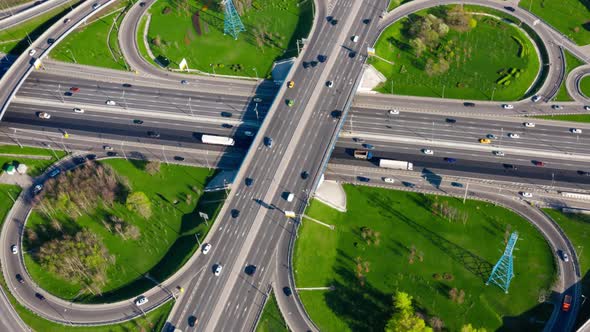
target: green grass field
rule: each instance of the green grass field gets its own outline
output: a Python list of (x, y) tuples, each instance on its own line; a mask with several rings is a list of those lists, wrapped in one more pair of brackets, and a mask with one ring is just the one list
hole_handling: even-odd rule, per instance
[(582, 78), (582, 79), (580, 82), (580, 89), (583, 94), (587, 97), (590, 98), (590, 75)]
[(585, 63), (578, 59), (565, 49), (564, 51), (566, 62), (566, 73), (562, 82), (559, 89), (558, 93), (553, 100), (558, 101), (574, 101), (568, 93), (566, 87), (565, 80), (571, 71), (577, 67), (582, 65)]
[[(151, 18), (148, 35), (152, 51), (157, 58), (168, 58), (170, 68), (177, 68), (183, 57), (187, 59), (189, 68), (219, 74), (267, 77), (275, 60), (296, 56), (297, 52), (296, 40), (306, 37), (312, 25), (312, 1), (308, 1), (298, 8), (296, 0), (258, 0), (253, 2), (257, 9), (251, 9), (240, 17), (247, 31), (239, 34), (238, 40), (223, 35), (223, 14), (218, 5), (218, 1), (207, 0), (188, 5), (188, 10), (174, 9), (164, 15), (164, 10), (169, 7), (176, 8), (175, 1), (163, 0), (156, 3), (150, 8)], [(199, 32), (193, 25), (191, 17), (198, 12)], [(259, 48), (256, 41), (256, 36), (261, 36), (260, 40), (265, 41), (263, 47)], [(159, 36), (160, 40), (160, 47), (152, 42)], [(254, 31), (263, 31), (259, 35)]]
[[(97, 19), (87, 25), (83, 25), (71, 34), (52, 50), (49, 56), (59, 61), (72, 62), (76, 62), (82, 64), (121, 70), (126, 70), (127, 68), (118, 45), (118, 31), (116, 28), (110, 29), (114, 24), (115, 17), (118, 20), (116, 26), (119, 27), (126, 11), (126, 7), (131, 5), (132, 1), (119, 1), (106, 8), (103, 8)], [(110, 38), (107, 44), (107, 38), (110, 32)], [(101, 16), (110, 13), (112, 14), (102, 17)]]
[(0, 225), (1, 225), (13, 204), (13, 198), (15, 201), (21, 191), (20, 187), (13, 185), (0, 184)]
[(390, 0), (387, 11), (390, 11), (400, 6), (401, 5), (411, 1), (412, 0)]
[(566, 35), (579, 45), (585, 45), (590, 44), (590, 2), (587, 0), (523, 0), (519, 2), (519, 6), (524, 9), (529, 10), (547, 22), (562, 33)]
[(587, 114), (580, 114), (578, 115), (565, 115), (545, 116), (537, 116), (540, 118), (552, 120), (566, 121), (575, 122), (583, 122), (590, 123), (590, 114), (586, 115)]
[[(32, 19), (16, 26), (5, 30), (0, 31), (0, 52), (4, 53), (8, 53), (16, 55), (20, 54), (28, 48), (29, 44), (27, 36), (32, 40), (34, 40), (42, 34), (49, 27), (66, 15), (70, 10), (70, 6), (68, 4), (60, 6)], [(75, 1), (71, 1), (72, 7), (76, 7), (78, 3)]]
[[(297, 287), (317, 287), (333, 285), (336, 291), (309, 291), (300, 293), (307, 310), (321, 331), (383, 331), (385, 323), (392, 313), (392, 294), (397, 290), (409, 293), (415, 300), (416, 307), (429, 317), (439, 316), (449, 331), (458, 331), (463, 324), (471, 323), (478, 327), (484, 327), (489, 331), (541, 331), (542, 324), (530, 323), (531, 317), (545, 322), (550, 316), (552, 305), (537, 303), (540, 290), (549, 290), (556, 275), (552, 252), (542, 236), (533, 226), (511, 211), (481, 202), (468, 200), (464, 206), (456, 199), (359, 186), (345, 185), (348, 213), (339, 213), (315, 200), (306, 213), (312, 217), (335, 226), (335, 231), (305, 219), (295, 247), (294, 265)], [(515, 276), (510, 287), (510, 293), (506, 294), (496, 285), (485, 286), (485, 282), (504, 249), (504, 241), (507, 224), (520, 235), (514, 260)], [(434, 200), (468, 213), (467, 223), (450, 222), (434, 214), (431, 209)], [(367, 227), (380, 233), (378, 244), (368, 244), (361, 235), (361, 227)], [(461, 304), (451, 301), (448, 296), (450, 288), (465, 290), (465, 302)], [(359, 279), (356, 274), (359, 260), (364, 277)], [(449, 272), (453, 277), (448, 279), (435, 277)], [(416, 253), (410, 264), (412, 250)]]
[[(27, 173), (32, 176), (36, 176), (42, 174), (45, 169), (52, 164), (57, 161), (56, 156), (61, 159), (65, 154), (65, 152), (60, 150), (55, 150), (55, 155), (51, 150), (38, 148), (26, 147), (20, 148), (17, 146), (13, 146), (3, 145), (5, 146), (0, 146), (0, 169), (4, 169), (4, 167), (7, 163), (11, 163), (15, 164), (19, 163), (23, 163), (28, 166)], [(31, 159), (24, 157), (1, 156), (1, 154), (7, 154), (30, 155), (47, 156), (51, 159)]]
[(269, 298), (266, 303), (264, 309), (257, 326), (256, 332), (287, 332), (289, 331), (278, 307), (274, 293), (271, 293)]
[[(145, 163), (120, 159), (113, 159), (103, 162), (112, 166), (118, 174), (128, 179), (133, 191), (142, 191), (149, 197), (152, 203), (153, 216), (147, 220), (128, 210), (120, 203), (116, 203), (111, 210), (103, 206), (90, 215), (85, 214), (74, 221), (63, 215), (58, 217), (65, 229), (74, 229), (87, 228), (100, 236), (111, 254), (115, 256), (116, 262), (107, 272), (109, 279), (107, 283), (102, 289), (103, 296), (84, 295), (76, 298), (78, 302), (110, 302), (131, 297), (155, 286), (154, 282), (142, 277), (147, 271), (154, 279), (162, 281), (172, 274), (189, 259), (198, 246), (195, 236), (197, 232), (203, 239), (209, 228), (198, 215), (199, 211), (206, 212), (213, 220), (223, 200), (223, 193), (206, 194), (201, 196), (192, 190), (193, 185), (201, 191), (214, 171), (201, 168), (173, 165), (161, 165), (161, 172), (152, 177), (142, 169)], [(32, 277), (41, 287), (57, 296), (67, 299), (73, 299), (80, 290), (80, 286), (49, 273), (40, 266), (31, 255), (25, 255), (25, 261)], [(107, 218), (107, 214), (114, 214), (135, 225), (141, 230), (141, 236), (138, 240), (126, 239), (108, 231), (101, 221)], [(48, 225), (49, 221), (39, 213), (33, 212), (26, 225), (37, 230)], [(187, 203), (186, 196), (190, 194), (193, 198)]]
[[(552, 209), (545, 209), (543, 210), (552, 217), (560, 226), (564, 231), (574, 247), (578, 256), (582, 278), (582, 292), (587, 298), (590, 293), (590, 215), (565, 213)], [(577, 321), (577, 328), (590, 318), (590, 302), (586, 301), (580, 310)]]
[[(533, 45), (523, 32), (512, 26), (492, 18), (475, 15), (478, 22), (477, 27), (468, 32), (450, 31), (446, 38), (456, 41), (455, 51), (455, 61), (451, 61), (450, 68), (446, 73), (429, 77), (423, 69), (425, 61), (424, 57), (416, 58), (402, 33), (404, 25), (408, 18), (402, 19), (386, 29), (376, 44), (376, 54), (394, 64), (388, 63), (375, 57), (371, 58), (371, 64), (387, 78), (386, 82), (376, 89), (378, 92), (408, 95), (481, 100), (514, 100), (521, 99), (534, 81), (539, 68), (539, 61)], [(498, 71), (509, 68), (523, 69), (522, 73), (509, 86), (504, 87), (495, 83), (501, 76)], [(526, 46), (528, 53), (521, 58), (518, 54), (520, 46), (511, 36), (517, 36)], [(423, 16), (428, 11), (437, 11), (433, 9), (418, 13)], [(469, 11), (479, 11), (472, 5)]]

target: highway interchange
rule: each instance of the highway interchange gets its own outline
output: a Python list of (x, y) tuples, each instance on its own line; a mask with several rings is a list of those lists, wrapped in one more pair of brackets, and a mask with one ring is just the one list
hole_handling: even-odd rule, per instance
[[(97, 72), (89, 79), (66, 77), (67, 69), (58, 64), (46, 65), (51, 73), (35, 72), (18, 88), (24, 70), (10, 71), (2, 78), (10, 77), (17, 95), (0, 122), (1, 140), (19, 144), (50, 146), (70, 151), (101, 151), (104, 144), (112, 144), (120, 156), (169, 160), (182, 154), (185, 163), (211, 164), (224, 168), (239, 168), (231, 193), (207, 240), (214, 245), (213, 251), (203, 259), (196, 256), (174, 276), (164, 282), (164, 291), (155, 288), (147, 292), (151, 308), (173, 295), (178, 284), (188, 290), (180, 296), (169, 321), (170, 325), (186, 330), (189, 316), (196, 315), (203, 330), (247, 330), (254, 326), (270, 284), (279, 295), (287, 282), (293, 288), (288, 254), (297, 225), (283, 214), (287, 209), (302, 213), (322, 174), (335, 139), (340, 134), (330, 162), (340, 171), (334, 174), (329, 166), (325, 176), (355, 183), (358, 176), (380, 171), (371, 162), (354, 160), (350, 151), (365, 144), (373, 145), (375, 156), (414, 161), (418, 175), (425, 170), (446, 176), (508, 181), (535, 188), (562, 187), (581, 192), (589, 189), (588, 164), (587, 135), (590, 125), (576, 124), (584, 133), (576, 135), (571, 132), (572, 124), (512, 117), (519, 114), (584, 113), (581, 102), (562, 105), (565, 109), (556, 111), (547, 103), (515, 102), (515, 110), (502, 110), (499, 102), (477, 102), (477, 109), (484, 117), (473, 118), (473, 110), (463, 106), (461, 101), (424, 99), (392, 96), (357, 96), (353, 102), (351, 97), (359, 78), (364, 58), (350, 59), (338, 45), (354, 34), (360, 35), (360, 45), (373, 41), (384, 26), (426, 5), (426, 1), (417, 0), (387, 15), (379, 22), (377, 18), (386, 4), (361, 5), (351, 0), (339, 2), (329, 14), (340, 19), (336, 29), (322, 19), (329, 15), (323, 2), (316, 6), (317, 17), (309, 43), (289, 75), (298, 85), (293, 89), (273, 86), (270, 82), (240, 81), (207, 77), (190, 78), (190, 85), (179, 85), (181, 74), (172, 74), (153, 67), (139, 56), (134, 42), (124, 43), (131, 48), (122, 50), (137, 75)], [(106, 306), (103, 310), (90, 306), (66, 303), (49, 295), (45, 306), (36, 303), (33, 289), (25, 287), (15, 292), (20, 301), (43, 316), (63, 323), (92, 324), (128, 319), (142, 313), (129, 301)], [(303, 311), (295, 293), (289, 300), (279, 296), (280, 309), (291, 313), (286, 319), (293, 330), (317, 329)], [(204, 133), (235, 137), (239, 144), (228, 149), (202, 144), (198, 138)], [(120, 37), (130, 38), (145, 7), (134, 6), (122, 24)], [(575, 263), (567, 266), (558, 260), (562, 270), (562, 288), (576, 295)], [(25, 214), (15, 213), (1, 235), (19, 236), (27, 209), (14, 209)], [(552, 66), (540, 92), (551, 96), (556, 83), (564, 78), (558, 66)], [(543, 231), (554, 248), (566, 248), (570, 246), (552, 225)], [(530, 21), (541, 38), (559, 41), (561, 37), (548, 26)], [(327, 61), (314, 69), (304, 69), (300, 63), (318, 55), (327, 55)], [(555, 331), (571, 330), (572, 319), (559, 317), (553, 320)], [(10, 257), (5, 271), (25, 273), (20, 260)], [(242, 269), (249, 264), (260, 266), (255, 277), (246, 277)], [(480, 144), (477, 140), (489, 134), (498, 136), (490, 145)], [(217, 278), (209, 271), (214, 264), (223, 264), (223, 273)], [(295, 204), (290, 204), (282, 198), (285, 191), (296, 193)], [(73, 17), (73, 24), (89, 13), (81, 7)], [(40, 120), (36, 113), (46, 110), (52, 114), (51, 120)], [(146, 137), (147, 130), (156, 130), (162, 134), (158, 139)], [(524, 209), (510, 199), (503, 204), (518, 211)], [(531, 15), (519, 9), (517, 18), (532, 20)], [(477, 1), (488, 6), (502, 8), (499, 2)], [(561, 61), (559, 52), (549, 49), (549, 56)], [(577, 56), (579, 51), (570, 44), (560, 42)], [(506, 151), (506, 156), (501, 158), (491, 154), (496, 150)], [(265, 137), (273, 137), (272, 148), (265, 147)], [(401, 111), (399, 115), (390, 115), (391, 104)], [(424, 148), (435, 150), (433, 157), (422, 154)], [(73, 113), (73, 107), (84, 107), (85, 114)], [(288, 108), (285, 99), (295, 99), (295, 107)], [(521, 134), (519, 139), (507, 138), (512, 131)], [(307, 181), (298, 176), (304, 171), (311, 173)], [(105, 106), (105, 100), (116, 100), (117, 106)], [(69, 88), (80, 87), (80, 91), (68, 96)], [(523, 127), (526, 121), (537, 123), (535, 128)], [(518, 170), (507, 170), (504, 164), (517, 165)], [(541, 168), (532, 163), (539, 160), (547, 164)], [(325, 86), (327, 79), (336, 84), (330, 89)], [(63, 139), (64, 130), (71, 134), (71, 139)], [(61, 167), (74, 167), (67, 159)], [(275, 170), (275, 177), (268, 177), (269, 170)], [(373, 18), (369, 24), (362, 23), (365, 18)], [(246, 186), (246, 178), (255, 180)], [(236, 317), (228, 321), (219, 317)], [(377, 174), (370, 179), (380, 181)], [(497, 201), (506, 197), (492, 197)]]

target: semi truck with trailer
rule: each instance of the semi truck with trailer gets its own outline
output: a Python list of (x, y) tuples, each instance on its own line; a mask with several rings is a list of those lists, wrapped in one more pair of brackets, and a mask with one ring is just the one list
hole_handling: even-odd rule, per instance
[(202, 135), (201, 139), (203, 143), (210, 144), (222, 145), (227, 146), (233, 146), (235, 143), (234, 139), (229, 137), (225, 137), (212, 135)]
[(362, 159), (369, 160), (372, 158), (372, 152), (367, 150), (354, 150), (354, 158), (358, 159)]

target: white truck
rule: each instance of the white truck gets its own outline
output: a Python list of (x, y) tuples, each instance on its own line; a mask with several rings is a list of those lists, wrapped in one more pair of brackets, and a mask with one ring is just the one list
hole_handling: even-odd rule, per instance
[(380, 159), (379, 162), (379, 167), (386, 168), (396, 169), (401, 170), (413, 170), (413, 164), (409, 162), (405, 161), (392, 160), (386, 159)]
[(229, 146), (233, 146), (235, 143), (234, 139), (229, 137), (216, 136), (212, 135), (202, 135), (201, 139), (203, 143), (210, 144), (222, 145)]

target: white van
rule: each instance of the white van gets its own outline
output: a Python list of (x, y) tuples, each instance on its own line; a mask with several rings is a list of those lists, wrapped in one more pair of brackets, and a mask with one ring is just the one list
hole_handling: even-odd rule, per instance
[(287, 197), (287, 201), (290, 202), (292, 202), (294, 198), (294, 194), (293, 193), (289, 193)]
[(354, 35), (352, 38), (352, 41), (356, 43), (357, 41), (358, 43), (359, 37), (358, 35)]

